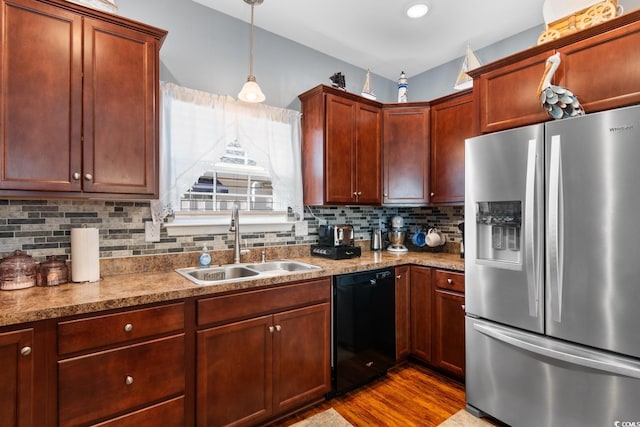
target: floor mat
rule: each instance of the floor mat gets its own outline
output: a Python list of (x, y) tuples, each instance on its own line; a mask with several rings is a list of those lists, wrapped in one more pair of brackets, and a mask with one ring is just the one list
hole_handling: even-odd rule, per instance
[(294, 424), (289, 427), (354, 427), (350, 423), (343, 418), (339, 413), (332, 408), (326, 410), (307, 419)]
[(438, 427), (491, 427), (494, 425), (481, 418), (475, 417), (465, 410), (460, 410), (452, 416), (439, 425)]

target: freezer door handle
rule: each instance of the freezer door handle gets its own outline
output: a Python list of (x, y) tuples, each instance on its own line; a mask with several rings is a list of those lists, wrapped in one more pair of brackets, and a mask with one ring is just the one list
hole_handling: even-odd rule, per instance
[(633, 378), (640, 379), (640, 363), (627, 362), (619, 358), (615, 359), (594, 351), (577, 349), (555, 341), (551, 341), (547, 338), (542, 338), (534, 337), (496, 327), (474, 323), (473, 328), (477, 331), (487, 336), (531, 353), (568, 363), (577, 365), (620, 376), (625, 376)]
[(525, 205), (524, 225), (525, 241), (525, 260), (527, 276), (529, 314), (535, 318), (538, 314), (539, 278), (539, 258), (537, 255), (537, 243), (535, 237), (535, 206), (536, 184), (537, 146), (537, 139), (529, 140), (527, 161), (526, 178)]
[(560, 138), (559, 134), (551, 136), (551, 147), (549, 171), (549, 190), (548, 213), (548, 238), (549, 280), (551, 315), (553, 320), (557, 322), (561, 322), (562, 306), (563, 274), (563, 225), (562, 221), (563, 209), (563, 202), (561, 149)]

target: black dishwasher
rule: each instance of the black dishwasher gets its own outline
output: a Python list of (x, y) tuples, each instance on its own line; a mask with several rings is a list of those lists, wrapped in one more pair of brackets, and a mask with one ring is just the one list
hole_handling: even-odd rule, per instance
[(388, 268), (334, 276), (333, 282), (332, 373), (332, 391), (329, 395), (338, 395), (362, 385), (385, 374), (395, 362), (395, 277), (393, 268)]

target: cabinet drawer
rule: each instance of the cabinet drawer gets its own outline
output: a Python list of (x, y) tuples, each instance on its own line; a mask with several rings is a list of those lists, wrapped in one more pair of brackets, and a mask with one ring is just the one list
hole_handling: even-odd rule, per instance
[(465, 283), (464, 274), (450, 271), (435, 269), (433, 275), (434, 273), (434, 282), (437, 287), (443, 289), (460, 292), (464, 293), (465, 289)]
[(133, 427), (146, 426), (181, 427), (185, 426), (184, 406), (184, 397), (181, 396), (131, 413), (102, 423), (96, 424), (95, 427)]
[(178, 303), (162, 306), (149, 308), (62, 322), (58, 323), (58, 351), (60, 355), (116, 344), (123, 343), (129, 340), (133, 340), (171, 332), (184, 330), (184, 303)]
[(238, 294), (202, 299), (197, 302), (197, 324), (201, 325), (241, 319), (274, 312), (283, 309), (316, 303), (330, 300), (330, 278), (315, 280), (263, 290), (247, 291)]
[(69, 359), (58, 362), (59, 426), (85, 424), (97, 420), (120, 414), (132, 409), (173, 396), (183, 394), (185, 386), (185, 342), (184, 333), (122, 348)]

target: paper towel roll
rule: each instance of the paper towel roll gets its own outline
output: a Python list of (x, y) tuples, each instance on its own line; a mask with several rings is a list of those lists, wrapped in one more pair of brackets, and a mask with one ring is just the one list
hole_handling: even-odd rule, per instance
[(72, 273), (72, 282), (98, 281), (100, 277), (99, 256), (99, 233), (97, 228), (72, 228), (71, 233), (71, 251)]

